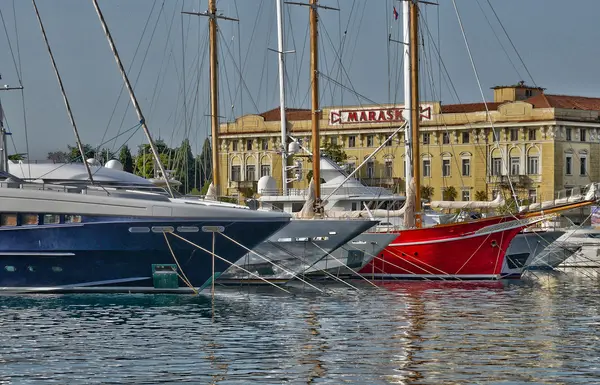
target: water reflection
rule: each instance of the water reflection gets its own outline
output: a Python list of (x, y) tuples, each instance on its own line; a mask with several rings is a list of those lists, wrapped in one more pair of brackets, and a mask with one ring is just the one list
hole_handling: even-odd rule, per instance
[(597, 384), (600, 363), (599, 324), (600, 318), (598, 280), (566, 274), (535, 274), (522, 281), (505, 283), (439, 282), (402, 282), (371, 288), (366, 285), (357, 291), (341, 285), (328, 288), (328, 296), (302, 290), (291, 296), (265, 288), (251, 293), (243, 289), (218, 289), (213, 310), (210, 296), (128, 295), (0, 296), (0, 331), (4, 339), (0, 349), (0, 382), (37, 383), (50, 380), (60, 383), (130, 383), (181, 382), (223, 384), (272, 383), (353, 383), (376, 384), (517, 383), (529, 382)]

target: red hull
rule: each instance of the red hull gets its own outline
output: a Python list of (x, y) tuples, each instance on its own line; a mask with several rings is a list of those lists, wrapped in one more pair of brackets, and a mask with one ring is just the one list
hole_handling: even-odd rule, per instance
[[(398, 237), (373, 260), (359, 272), (369, 278), (412, 278), (429, 279), (433, 278), (448, 279), (497, 279), (501, 277), (505, 254), (511, 241), (521, 230), (529, 224), (518, 222), (509, 217), (497, 217), (488, 219), (445, 225), (428, 228), (400, 231)], [(498, 225), (503, 227), (493, 226), (487, 231), (489, 225)], [(506, 221), (506, 227), (499, 224)]]

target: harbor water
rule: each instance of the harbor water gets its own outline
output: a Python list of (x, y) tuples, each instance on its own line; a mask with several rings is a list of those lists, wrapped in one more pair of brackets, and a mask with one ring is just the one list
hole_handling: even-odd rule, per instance
[(375, 288), (363, 283), (355, 290), (344, 285), (328, 286), (326, 295), (296, 287), (291, 295), (269, 288), (218, 288), (213, 306), (209, 295), (33, 295), (0, 297), (0, 384), (192, 383), (197, 384), (475, 384), (596, 384), (600, 382), (600, 279), (588, 275), (539, 273), (519, 281), (501, 283), (453, 282), (399, 282)]

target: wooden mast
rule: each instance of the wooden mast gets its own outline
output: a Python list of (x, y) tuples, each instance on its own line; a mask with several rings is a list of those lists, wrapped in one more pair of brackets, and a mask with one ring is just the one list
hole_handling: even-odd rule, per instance
[(311, 85), (311, 106), (312, 128), (312, 152), (313, 174), (315, 193), (315, 210), (319, 211), (321, 202), (320, 189), (320, 138), (319, 121), (320, 117), (319, 104), (318, 63), (318, 16), (317, 12), (318, 0), (310, 0), (309, 16), (310, 24), (310, 63)]
[(419, 63), (418, 10), (418, 5), (417, 1), (412, 0), (409, 2), (410, 24), (410, 29), (409, 33), (410, 37), (410, 66), (411, 88), (411, 108), (410, 112), (411, 116), (412, 150), (412, 163), (414, 183), (415, 217), (415, 227), (420, 228), (422, 224), (421, 219), (421, 213), (422, 207), (421, 203), (420, 178), (420, 161), (419, 134), (420, 112), (419, 89)]
[(216, 6), (216, 0), (209, 0), (208, 4), (209, 22), (210, 79), (211, 120), (211, 151), (212, 155), (213, 183), (215, 190), (215, 195), (220, 197), (220, 174), (218, 150), (219, 149), (218, 140), (219, 121), (218, 112), (218, 60)]

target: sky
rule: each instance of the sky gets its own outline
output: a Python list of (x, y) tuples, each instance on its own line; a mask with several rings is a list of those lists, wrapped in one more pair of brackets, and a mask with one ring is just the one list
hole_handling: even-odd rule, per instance
[[(600, 0), (455, 0), (485, 97), (492, 100), (490, 87), (524, 81), (547, 89), (547, 93), (600, 97), (600, 77), (596, 75), (599, 61), (597, 17), (600, 12)], [(208, 22), (205, 17), (182, 15), (181, 11), (205, 11), (208, 0), (98, 0), (134, 87), (152, 135), (175, 147), (188, 137), (196, 154), (209, 132)], [(146, 142), (141, 130), (135, 128), (138, 120), (127, 95), (91, 0), (36, 0), (74, 115), (83, 142), (115, 151), (126, 143), (135, 153), (139, 144)], [(320, 0), (321, 4), (341, 9), (320, 11), (320, 36), (321, 106), (403, 103), (401, 45), (387, 38), (401, 40), (401, 2), (396, 0)], [(0, 95), (7, 125), (13, 134), (8, 153), (29, 153), (32, 160), (45, 160), (49, 151), (65, 150), (76, 142), (31, 2), (23, 0), (0, 0), (2, 23), (0, 30), (0, 85), (18, 86), (21, 78), (24, 91), (2, 91)], [(275, 0), (217, 0), (218, 12), (230, 17), (239, 18), (239, 22), (219, 20), (219, 94), (221, 122), (230, 121), (244, 114), (264, 112), (278, 106), (277, 54), (269, 49), (277, 48)], [(482, 98), (461, 31), (453, 0), (439, 0), (439, 6), (422, 6), (421, 100), (440, 100), (444, 103), (480, 102)], [(308, 8), (285, 4), (285, 51), (294, 51), (286, 55), (286, 105), (291, 108), (309, 108)], [(393, 16), (394, 5), (400, 13), (398, 21)]]

